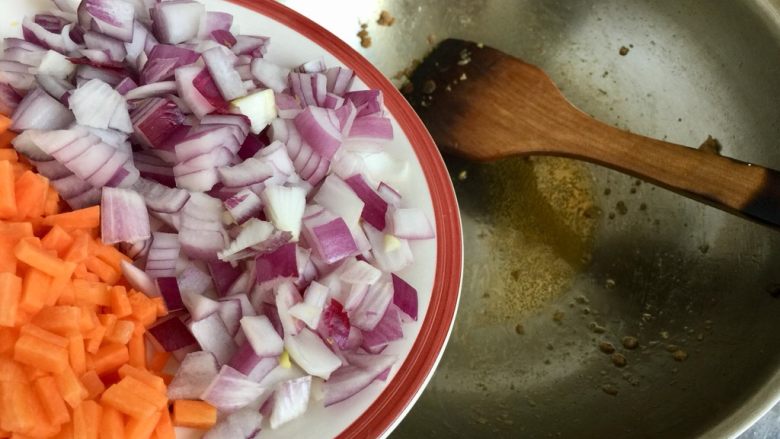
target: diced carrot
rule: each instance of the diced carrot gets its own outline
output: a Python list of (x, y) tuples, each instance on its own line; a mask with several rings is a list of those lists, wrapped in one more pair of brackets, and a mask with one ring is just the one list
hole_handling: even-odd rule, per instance
[(124, 364), (118, 371), (119, 377), (124, 378), (130, 376), (145, 384), (161, 393), (165, 393), (166, 388), (164, 382), (161, 378), (146, 370), (136, 368), (128, 364)]
[(99, 438), (102, 439), (125, 439), (125, 426), (123, 417), (121, 413), (112, 407), (108, 406), (104, 406)]
[(158, 410), (148, 417), (144, 418), (136, 418), (129, 420), (126, 426), (126, 439), (148, 439), (153, 433), (161, 415), (161, 411)]
[(47, 342), (31, 335), (21, 335), (17, 341), (14, 350), (14, 360), (20, 363), (53, 373), (61, 373), (68, 368), (68, 352), (65, 348)]
[(111, 298), (109, 292), (109, 287), (105, 284), (101, 282), (93, 282), (75, 279), (73, 283), (75, 294), (77, 304), (81, 304), (96, 305), (108, 307), (111, 306)]
[(28, 367), (27, 369), (26, 367), (25, 373), (29, 382), (33, 382), (38, 379), (45, 376), (48, 376), (48, 373), (39, 369), (35, 368)]
[(100, 279), (97, 275), (91, 272), (87, 268), (86, 263), (82, 262), (82, 263), (77, 264), (76, 268), (73, 274), (73, 278), (95, 283), (99, 283)]
[(27, 383), (22, 383), (11, 381), (0, 382), (0, 429), (13, 432), (20, 431), (28, 431), (34, 427), (36, 420), (34, 415), (26, 406), (33, 404), (29, 401), (35, 396)]
[(4, 133), (8, 131), (10, 128), (12, 124), (12, 120), (8, 117), (1, 115), (0, 116), (0, 132)]
[(74, 409), (73, 418), (73, 430), (74, 439), (98, 439), (103, 409), (99, 404), (93, 401), (87, 400)]
[(16, 217), (20, 219), (25, 219), (41, 217), (43, 216), (49, 185), (48, 179), (31, 171), (27, 171), (15, 181), (15, 194), (17, 209)]
[(217, 420), (217, 411), (215, 407), (203, 401), (182, 400), (176, 400), (173, 404), (173, 424), (180, 427), (186, 427), (200, 429), (208, 429), (214, 426)]
[(60, 213), (60, 197), (56, 190), (52, 187), (49, 187), (44, 207), (44, 216), (51, 216)]
[(111, 299), (111, 306), (112, 312), (119, 318), (129, 317), (132, 313), (132, 308), (128, 299), (125, 287), (118, 285), (112, 287), (110, 291)]
[(61, 426), (61, 429), (59, 433), (55, 435), (52, 439), (73, 439), (73, 432), (72, 423), (66, 423)]
[(135, 325), (132, 321), (126, 320), (119, 320), (107, 334), (105, 339), (110, 342), (118, 343), (123, 345), (127, 345), (134, 332)]
[(165, 393), (165, 388), (159, 389), (151, 386), (131, 375), (127, 375), (119, 381), (118, 386), (128, 392), (131, 392), (139, 396), (143, 399), (149, 402), (158, 410), (166, 407), (168, 403), (168, 399)]
[(41, 309), (32, 319), (32, 323), (43, 329), (62, 335), (67, 335), (79, 331), (79, 326), (81, 315), (81, 311), (78, 307), (72, 306), (51, 306)]
[(24, 237), (34, 237), (34, 228), (32, 223), (27, 221), (21, 222), (0, 222), (0, 231), (4, 235), (11, 235), (19, 238), (20, 239)]
[(167, 315), (168, 313), (167, 305), (165, 303), (163, 298), (159, 296), (151, 298), (152, 302), (154, 302), (156, 306), (157, 317), (163, 317)]
[(16, 435), (11, 439), (24, 438), (34, 439), (43, 438), (49, 438), (54, 436), (58, 434), (62, 427), (59, 425), (48, 423), (41, 423), (43, 424), (38, 424), (32, 429), (28, 432), (29, 436), (24, 436), (14, 433)]
[(15, 133), (9, 130), (2, 133), (0, 133), (0, 147), (3, 148), (11, 148), (13, 147), (12, 142), (16, 135)]
[(73, 334), (69, 336), (69, 348), (68, 346), (70, 366), (75, 374), (81, 375), (86, 372), (86, 351), (83, 336), (80, 334)]
[(0, 355), (6, 354), (10, 353), (13, 349), (17, 338), (18, 338), (18, 332), (13, 328), (0, 327)]
[(63, 398), (68, 404), (72, 408), (79, 406), (84, 399), (86, 399), (88, 392), (81, 382), (70, 368), (66, 368), (63, 373), (55, 375), (55, 379), (58, 388)]
[(18, 162), (19, 158), (18, 154), (15, 150), (11, 149), (0, 149), (0, 160), (4, 161), (13, 162)]
[(80, 263), (89, 257), (89, 244), (91, 240), (90, 236), (83, 232), (73, 234), (73, 242), (68, 249), (65, 254), (64, 260), (71, 262)]
[(31, 318), (30, 314), (18, 308), (17, 312), (15, 325), (18, 327), (22, 326), (30, 322)]
[(98, 396), (105, 390), (105, 386), (103, 382), (98, 375), (94, 370), (90, 370), (81, 376), (81, 381), (88, 393), (87, 399), (94, 399)]
[(70, 415), (64, 400), (61, 395), (57, 387), (56, 380), (50, 376), (46, 376), (38, 379), (34, 382), (34, 387), (40, 401), (43, 405), (50, 422), (56, 424), (61, 424), (70, 421)]
[(99, 322), (95, 314), (94, 308), (88, 305), (80, 305), (81, 314), (80, 327), (81, 332), (85, 333), (93, 329)]
[(155, 372), (160, 372), (164, 369), (168, 362), (171, 356), (171, 354), (167, 352), (163, 351), (159, 351), (154, 354), (149, 364), (149, 369)]
[[(64, 305), (68, 306), (75, 305), (75, 293), (71, 282), (68, 281), (63, 284), (56, 302), (57, 305)], [(62, 278), (55, 278), (54, 284), (57, 280)]]
[(18, 304), (21, 298), (22, 288), (22, 279), (11, 273), (0, 273), (0, 326), (11, 327), (15, 326)]
[(65, 291), (70, 289), (70, 279), (65, 277), (60, 277), (56, 278), (52, 278), (52, 281), (50, 285), (50, 290), (46, 297), (46, 301), (45, 305), (49, 307), (54, 305), (58, 302), (60, 297)]
[(170, 413), (167, 409), (162, 410), (160, 419), (155, 429), (155, 434), (158, 439), (175, 439), (175, 432), (171, 418)]
[(132, 259), (120, 252), (113, 246), (103, 244), (93, 240), (91, 242), (91, 246), (90, 250), (99, 258), (109, 265), (116, 271), (121, 273), (121, 261), (132, 262)]
[(55, 250), (60, 256), (64, 256), (66, 252), (74, 242), (74, 238), (60, 226), (54, 226), (41, 240), (44, 249)]
[(0, 235), (0, 257), (0, 272), (13, 273), (17, 273), (17, 260), (12, 250), (18, 241), (18, 239), (12, 236)]
[(91, 207), (70, 212), (63, 213), (46, 217), (44, 220), (44, 224), (50, 226), (59, 225), (66, 229), (92, 229), (100, 226), (100, 207), (98, 206)]
[(12, 381), (16, 382), (27, 383), (28, 379), (23, 367), (9, 358), (0, 356), (0, 382), (7, 381)]
[(105, 327), (101, 325), (96, 325), (89, 333), (85, 334), (85, 338), (87, 341), (86, 348), (87, 352), (92, 354), (96, 354), (99, 350), (103, 341), (107, 331)]
[(17, 216), (17, 208), (15, 194), (15, 179), (12, 162), (8, 161), (0, 161), (0, 218), (7, 219), (12, 218)]
[(131, 291), (128, 296), (133, 312), (133, 316), (145, 327), (151, 326), (157, 319), (157, 306), (149, 297), (142, 293)]
[(68, 339), (64, 337), (44, 329), (34, 324), (30, 323), (21, 327), (20, 332), (21, 336), (27, 335), (39, 338), (41, 340), (61, 348), (67, 348), (68, 344)]
[(134, 333), (128, 344), (129, 358), (128, 364), (138, 368), (145, 368), (146, 358), (146, 348), (143, 334)]
[(170, 385), (174, 377), (175, 376), (170, 374), (164, 373), (160, 373), (161, 378), (162, 378), (166, 385)]
[(129, 361), (129, 354), (128, 349), (126, 346), (114, 343), (108, 343), (101, 348), (92, 358), (93, 362), (93, 369), (100, 375), (116, 370)]
[(51, 255), (39, 246), (35, 244), (34, 238), (24, 238), (18, 243), (14, 249), (14, 253), (19, 260), (53, 277), (70, 276), (75, 268), (75, 264), (71, 262), (65, 262)]
[(47, 302), (47, 296), (49, 293), (52, 280), (52, 277), (41, 271), (34, 268), (29, 268), (25, 274), (23, 281), (22, 298), (19, 305), (20, 309), (31, 314), (38, 313)]
[(114, 327), (117, 323), (118, 319), (115, 314), (105, 313), (98, 315), (98, 319), (101, 325), (103, 325), (106, 329), (107, 334), (113, 331)]
[(121, 273), (99, 258), (95, 256), (92, 256), (85, 261), (86, 268), (92, 273), (98, 276), (100, 280), (110, 285), (114, 285), (121, 279)]
[(135, 393), (136, 392), (129, 391), (124, 387), (120, 387), (118, 383), (111, 386), (102, 393), (101, 402), (105, 406), (109, 406), (124, 414), (133, 418), (142, 419), (152, 416), (157, 410), (153, 404)]

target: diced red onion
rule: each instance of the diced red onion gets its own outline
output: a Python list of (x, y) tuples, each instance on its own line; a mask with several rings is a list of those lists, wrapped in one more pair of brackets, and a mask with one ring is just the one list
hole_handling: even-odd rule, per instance
[(261, 254), (256, 259), (256, 276), (258, 284), (267, 284), (272, 285), (282, 279), (296, 279), (299, 275), (296, 257), (296, 245), (292, 243), (283, 246), (272, 252)]
[(0, 82), (0, 114), (7, 116), (12, 116), (16, 109), (22, 101), (22, 96), (10, 86)]
[(261, 58), (257, 58), (252, 61), (251, 68), (251, 72), (255, 79), (265, 86), (277, 93), (283, 93), (288, 87), (288, 78), (291, 71)]
[(128, 92), (139, 87), (132, 78), (128, 77), (123, 79), (119, 84), (115, 86), (115, 90), (121, 94), (121, 95), (126, 96)]
[(250, 55), (255, 58), (262, 58), (267, 51), (267, 47), (269, 43), (269, 38), (260, 36), (237, 35), (235, 44), (232, 48), (233, 53), (237, 55)]
[(393, 299), (393, 285), (390, 279), (384, 279), (370, 286), (366, 295), (354, 311), (350, 315), (350, 321), (352, 324), (365, 332), (369, 332), (375, 329), (379, 322), (384, 316), (389, 306)]
[(226, 364), (237, 350), (237, 347), (231, 335), (217, 313), (213, 313), (200, 320), (193, 320), (188, 325), (193, 335), (203, 350), (213, 353), (220, 364)]
[(223, 419), (211, 429), (204, 434), (203, 439), (255, 439), (261, 431), (261, 427), (263, 415), (253, 408), (246, 408), (230, 415)]
[(376, 192), (391, 206), (397, 208), (401, 206), (402, 197), (400, 193), (390, 186), (383, 182), (381, 182)]
[(388, 209), (388, 205), (368, 184), (362, 175), (357, 174), (347, 179), (346, 182), (365, 204), (362, 214), (362, 218), (369, 224), (381, 231), (385, 230), (386, 224), (386, 214)]
[(198, 343), (178, 316), (173, 316), (169, 318), (158, 322), (148, 329), (149, 332), (166, 352), (171, 352), (197, 344)]
[[(162, 98), (152, 98), (145, 101), (143, 105), (133, 112), (131, 120), (133, 124), (135, 140), (145, 147), (158, 149), (163, 147), (176, 129), (182, 125), (184, 121), (184, 116), (174, 102), (170, 100)], [(131, 93), (142, 88), (138, 88), (130, 92)]]
[(354, 354), (349, 356), (354, 362), (337, 370), (324, 385), (324, 394), (325, 392), (324, 405), (327, 407), (345, 400), (358, 393), (380, 377), (382, 373), (390, 369), (397, 359), (394, 355), (366, 355)]
[(264, 316), (248, 316), (241, 319), (241, 327), (245, 335), (255, 354), (260, 357), (275, 357), (281, 354), (284, 348), (284, 343), (281, 337), (277, 333), (268, 317)]
[(155, 34), (160, 41), (167, 44), (178, 44), (186, 42), (197, 37), (201, 22), (201, 17), (205, 15), (205, 7), (201, 4), (194, 1), (180, 0), (179, 1), (159, 3), (154, 6), (152, 13)]
[(200, 58), (200, 54), (191, 50), (185, 48), (163, 44), (157, 44), (148, 56), (148, 60), (141, 73), (141, 84), (149, 84), (169, 79), (174, 76), (175, 71), (180, 67), (189, 65), (195, 62)]
[(381, 115), (383, 111), (384, 105), (382, 92), (379, 90), (361, 90), (349, 92), (344, 95), (345, 99), (352, 102), (357, 107), (359, 116)]
[(407, 240), (395, 238), (391, 235), (386, 235), (367, 223), (363, 223), (363, 228), (370, 243), (372, 248), (372, 253), (379, 268), (387, 272), (395, 272), (403, 270), (413, 262), (413, 256)]
[(347, 313), (341, 303), (332, 299), (324, 310), (321, 320), (328, 341), (342, 349), (346, 348), (351, 330), (351, 324)]
[(219, 300), (220, 306), (218, 313), (222, 321), (230, 334), (237, 340), (236, 336), (240, 328), (240, 321), (242, 317), (241, 304), (238, 299), (228, 298), (224, 298)]
[(82, 26), (86, 29), (91, 29), (122, 41), (129, 42), (132, 40), (135, 9), (130, 3), (122, 0), (84, 0), (79, 8), (79, 17), (87, 20), (80, 20)]
[(123, 242), (131, 243), (145, 240), (151, 237), (149, 218), (143, 198), (137, 193), (131, 190), (118, 188), (104, 187), (101, 204), (101, 236), (103, 241), (108, 244)]
[(284, 382), (279, 384), (274, 394), (273, 409), (270, 418), (270, 422), (271, 428), (276, 428), (288, 422), (301, 416), (305, 413), (308, 406), (311, 392), (311, 388), (312, 376), (308, 376)]
[(327, 380), (333, 372), (341, 366), (341, 360), (329, 349), (318, 335), (304, 327), (297, 335), (290, 334), (285, 336), (285, 346), (294, 362), (310, 375), (319, 377)]
[(141, 178), (136, 183), (132, 188), (144, 197), (147, 207), (151, 210), (156, 212), (171, 213), (179, 212), (184, 206), (190, 198), (190, 194), (186, 191), (179, 189), (168, 187), (153, 181)]
[(261, 195), (265, 208), (265, 212), (267, 216), (277, 229), (284, 231), (289, 231), (293, 236), (293, 240), (297, 241), (300, 233), (301, 223), (306, 202), (306, 194), (304, 190), (296, 187), (272, 186), (266, 188)]
[(212, 381), (200, 397), (202, 399), (225, 413), (232, 413), (250, 404), (262, 394), (265, 389), (253, 381), (249, 380), (247, 376), (237, 371), (229, 366), (223, 366), (218, 374)]
[(123, 260), (120, 265), (125, 278), (132, 287), (138, 291), (142, 292), (148, 296), (153, 297), (159, 296), (159, 292), (157, 290), (153, 279), (147, 275), (144, 271), (138, 268), (129, 262)]
[(251, 218), (257, 217), (262, 211), (262, 202), (258, 196), (252, 191), (248, 189), (244, 189), (229, 199), (225, 200), (224, 204), (226, 209), (230, 214), (234, 222), (238, 224), (242, 224)]
[(36, 89), (28, 94), (24, 98), (19, 104), (11, 117), (13, 121), (11, 129), (17, 132), (20, 132), (31, 129), (44, 130), (55, 130), (62, 129), (68, 126), (73, 122), (74, 118), (73, 114), (59, 102), (40, 89)]
[(162, 278), (175, 276), (176, 272), (176, 263), (179, 257), (180, 250), (180, 246), (177, 235), (170, 233), (154, 232), (152, 236), (152, 241), (146, 261), (145, 271), (152, 277), (158, 278)]
[(181, 297), (184, 305), (187, 309), (194, 320), (197, 321), (205, 319), (213, 314), (217, 314), (219, 310), (219, 302), (209, 298), (196, 291), (189, 292), (185, 289), (187, 285), (183, 282), (180, 283), (183, 293)]
[(351, 88), (355, 75), (353, 70), (342, 67), (332, 67), (325, 72), (327, 79), (327, 91), (337, 96), (343, 96)]
[[(176, 277), (158, 277), (156, 280), (157, 286), (166, 304), (166, 306), (169, 312), (175, 312), (184, 309), (184, 306)], [(172, 350), (179, 349), (176, 348)]]
[(362, 346), (368, 353), (379, 353), (391, 342), (403, 338), (403, 331), (401, 325), (401, 321), (396, 306), (391, 304), (382, 318), (373, 331), (364, 331)]
[(241, 270), (233, 266), (229, 263), (220, 261), (210, 261), (208, 264), (209, 271), (218, 295), (222, 297), (226, 296), (230, 288), (242, 274)]
[(199, 399), (204, 392), (217, 375), (219, 371), (219, 365), (214, 355), (209, 352), (200, 351), (190, 353), (184, 358), (167, 390), (168, 397), (173, 400), (182, 399), (194, 400)]
[(432, 239), (436, 236), (433, 228), (424, 212), (418, 208), (406, 208), (402, 209), (393, 209), (389, 214), (390, 227), (392, 232), (395, 237), (412, 240)]
[(84, 34), (84, 39), (87, 49), (103, 51), (107, 53), (112, 61), (117, 62), (122, 62), (127, 55), (127, 51), (123, 42), (119, 40), (110, 37), (96, 32), (89, 31)]
[(217, 46), (202, 53), (203, 58), (210, 73), (225, 100), (229, 101), (246, 95), (246, 90), (243, 85), (243, 82), (234, 67), (235, 61), (235, 55), (226, 48), (221, 46)]

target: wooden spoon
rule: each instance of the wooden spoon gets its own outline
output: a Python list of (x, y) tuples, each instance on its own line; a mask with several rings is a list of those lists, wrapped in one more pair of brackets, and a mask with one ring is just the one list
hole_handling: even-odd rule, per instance
[(419, 114), (439, 146), (469, 159), (485, 161), (520, 155), (555, 155), (590, 161), (638, 177), (723, 210), (774, 227), (780, 226), (780, 172), (707, 152), (626, 132), (596, 120), (573, 106), (541, 69), (492, 48), (461, 40), (450, 39), (441, 43), (414, 72), (407, 97)]

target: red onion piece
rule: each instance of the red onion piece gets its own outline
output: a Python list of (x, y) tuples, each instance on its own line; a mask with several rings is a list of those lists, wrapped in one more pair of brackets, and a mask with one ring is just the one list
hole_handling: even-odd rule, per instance
[(151, 237), (149, 218), (143, 198), (137, 193), (131, 190), (118, 188), (104, 187), (101, 204), (101, 236), (104, 243), (111, 244), (122, 242), (132, 243), (145, 240)]
[(168, 44), (179, 44), (194, 39), (198, 34), (202, 18), (205, 14), (205, 7), (201, 4), (194, 1), (180, 0), (179, 1), (158, 3), (154, 7), (151, 13), (153, 20), (155, 34), (161, 42)]
[(198, 343), (178, 316), (174, 316), (158, 322), (148, 329), (149, 332), (166, 352), (172, 352), (176, 350), (192, 346)]
[(248, 379), (247, 376), (237, 371), (229, 366), (223, 366), (218, 374), (212, 381), (200, 397), (200, 398), (224, 412), (231, 413), (245, 407), (260, 397), (265, 389), (258, 384)]
[[(184, 306), (176, 277), (158, 277), (156, 280), (157, 286), (166, 304), (166, 306), (169, 312), (175, 312), (184, 309)], [(176, 348), (172, 350), (179, 349)]]
[(341, 366), (341, 360), (329, 349), (318, 335), (304, 327), (297, 335), (288, 334), (285, 338), (285, 346), (294, 362), (310, 375), (319, 377), (327, 380), (333, 372)]
[(414, 240), (432, 239), (436, 236), (433, 228), (424, 212), (418, 208), (406, 208), (404, 209), (394, 209), (389, 214), (390, 228), (393, 234), (397, 237), (405, 239)]
[(311, 386), (312, 376), (304, 377), (284, 382), (279, 384), (274, 394), (273, 409), (270, 418), (270, 422), (271, 428), (275, 429), (284, 424), (303, 415), (308, 407), (311, 391)]
[(217, 360), (221, 364), (226, 364), (238, 349), (231, 335), (217, 313), (213, 313), (200, 320), (191, 321), (188, 325), (193, 335), (203, 350), (213, 353)]
[(327, 407), (345, 400), (358, 393), (380, 377), (384, 372), (389, 370), (396, 361), (397, 357), (390, 355), (366, 355), (354, 354), (347, 357), (355, 362), (336, 370), (324, 385), (324, 391), (325, 395), (324, 404)]
[(276, 331), (267, 316), (248, 316), (241, 319), (241, 326), (249, 344), (257, 356), (262, 357), (275, 357), (282, 354), (284, 347), (284, 343), (282, 339)]
[(37, 89), (26, 95), (19, 104), (11, 117), (13, 121), (11, 128), (13, 131), (20, 132), (31, 129), (44, 130), (57, 130), (62, 129), (68, 126), (73, 122), (74, 118), (73, 114), (64, 106), (41, 89)]
[[(79, 14), (81, 25), (86, 29), (91, 29), (122, 41), (129, 42), (132, 40), (135, 10), (131, 3), (121, 0), (84, 0), (79, 8)], [(81, 20), (82, 16), (86, 20)]]
[(368, 353), (379, 353), (391, 342), (403, 338), (403, 331), (401, 325), (401, 320), (395, 305), (390, 305), (385, 314), (375, 328), (371, 331), (363, 332), (363, 337), (362, 346)]
[(347, 179), (346, 182), (365, 204), (362, 214), (362, 218), (369, 224), (381, 231), (385, 230), (386, 224), (386, 214), (388, 209), (388, 205), (368, 184), (363, 176), (358, 174)]
[(219, 370), (219, 366), (216, 359), (212, 353), (200, 351), (187, 354), (181, 363), (173, 379), (168, 387), (168, 397), (173, 400), (180, 399), (187, 399), (192, 400), (199, 399), (203, 393), (218, 374)]

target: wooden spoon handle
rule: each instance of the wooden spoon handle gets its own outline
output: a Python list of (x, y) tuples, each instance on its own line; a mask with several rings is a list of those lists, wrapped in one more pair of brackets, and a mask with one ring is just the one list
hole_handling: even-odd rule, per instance
[(589, 121), (578, 124), (580, 130), (575, 137), (566, 134), (567, 130), (559, 132), (548, 153), (579, 158), (631, 174), (715, 207), (770, 226), (780, 227), (780, 172), (715, 154), (634, 134), (606, 125), (581, 113)]

